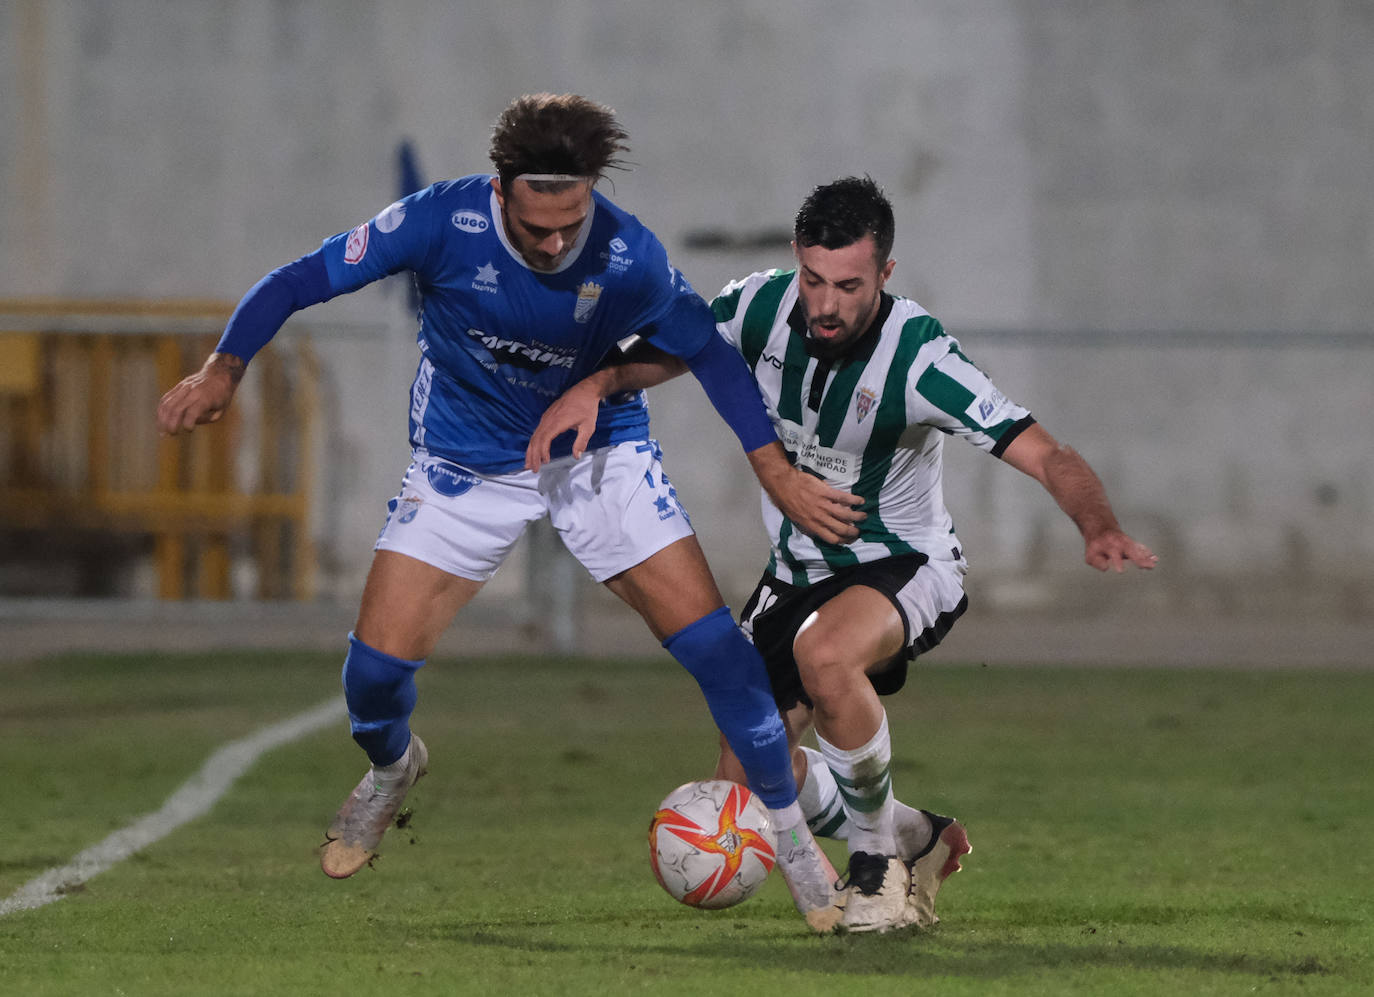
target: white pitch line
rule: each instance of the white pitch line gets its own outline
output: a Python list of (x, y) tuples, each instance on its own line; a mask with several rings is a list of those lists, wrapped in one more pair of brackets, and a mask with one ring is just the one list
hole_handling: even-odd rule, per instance
[(75, 888), (169, 834), (182, 825), (206, 814), (244, 772), (269, 750), (309, 735), (347, 715), (341, 698), (332, 697), (318, 706), (217, 749), (196, 774), (180, 786), (158, 810), (115, 832), (97, 844), (80, 852), (64, 867), (48, 869), (0, 903), (0, 917), (15, 911), (34, 909), (61, 899)]

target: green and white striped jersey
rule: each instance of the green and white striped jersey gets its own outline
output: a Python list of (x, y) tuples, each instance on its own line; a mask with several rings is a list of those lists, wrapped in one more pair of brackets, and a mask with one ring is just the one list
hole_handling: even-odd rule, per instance
[(863, 496), (866, 515), (859, 538), (845, 545), (823, 543), (801, 533), (764, 495), (763, 515), (772, 543), (769, 571), (783, 580), (805, 587), (849, 565), (917, 551), (932, 560), (963, 560), (942, 493), (942, 446), (944, 434), (958, 435), (997, 456), (1032, 420), (1027, 410), (1006, 398), (960, 350), (957, 342), (917, 302), (884, 294), (873, 325), (848, 353), (832, 362), (808, 353), (795, 271), (769, 270), (729, 284), (713, 302), (718, 331), (739, 350), (754, 372), (779, 437), (797, 464), (836, 487)]

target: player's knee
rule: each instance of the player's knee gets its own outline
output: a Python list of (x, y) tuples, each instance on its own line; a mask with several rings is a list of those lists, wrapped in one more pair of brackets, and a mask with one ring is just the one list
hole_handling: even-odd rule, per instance
[(821, 709), (824, 703), (842, 694), (856, 682), (865, 680), (862, 663), (855, 658), (852, 650), (816, 628), (800, 633), (794, 643), (793, 651), (801, 680), (809, 698)]
[(767, 686), (766, 671), (756, 651), (738, 628), (726, 607), (721, 607), (685, 627), (663, 641), (663, 647), (694, 677), (704, 690)]
[(375, 764), (389, 764), (403, 754), (411, 736), (408, 721), (418, 699), (413, 673), (425, 662), (398, 658), (379, 651), (350, 634), (348, 653), (343, 666), (342, 678), (353, 737)]

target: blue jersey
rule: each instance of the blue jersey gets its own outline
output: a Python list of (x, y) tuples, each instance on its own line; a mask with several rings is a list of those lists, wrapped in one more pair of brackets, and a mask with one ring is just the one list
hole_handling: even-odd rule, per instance
[[(666, 351), (685, 358), (699, 352), (716, 330), (711, 310), (672, 266), (660, 241), (637, 219), (594, 191), (591, 210), (571, 252), (554, 272), (533, 271), (508, 241), (489, 176), (477, 175), (439, 183), (397, 202), (368, 222), (324, 241), (321, 250), (332, 295), (353, 291), (386, 275), (408, 270), (414, 273), (421, 299), (418, 341), (422, 356), (411, 393), (410, 432), (412, 444), (476, 470), (501, 473), (523, 467), (526, 445), (547, 406), (565, 390), (596, 369), (620, 340), (638, 332)], [(648, 437), (648, 411), (641, 392), (604, 403), (590, 447)], [(572, 438), (566, 435), (555, 448), (554, 457), (568, 454)]]

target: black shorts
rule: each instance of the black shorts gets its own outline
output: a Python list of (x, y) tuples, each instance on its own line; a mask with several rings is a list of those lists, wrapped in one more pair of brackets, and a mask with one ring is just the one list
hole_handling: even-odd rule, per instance
[[(879, 696), (891, 695), (904, 687), (910, 661), (939, 643), (968, 605), (964, 596), (953, 611), (941, 614), (935, 624), (913, 635), (910, 621), (896, 595), (928, 560), (922, 553), (896, 556), (844, 568), (813, 586), (798, 587), (765, 573), (741, 611), (741, 623), (765, 661), (776, 703), (783, 712), (800, 702), (809, 707), (813, 705), (803, 685), (793, 653), (793, 642), (802, 624), (817, 609), (850, 586), (861, 585), (875, 589), (889, 598), (903, 621), (905, 650), (868, 677)], [(760, 612), (760, 602), (767, 604)]]

